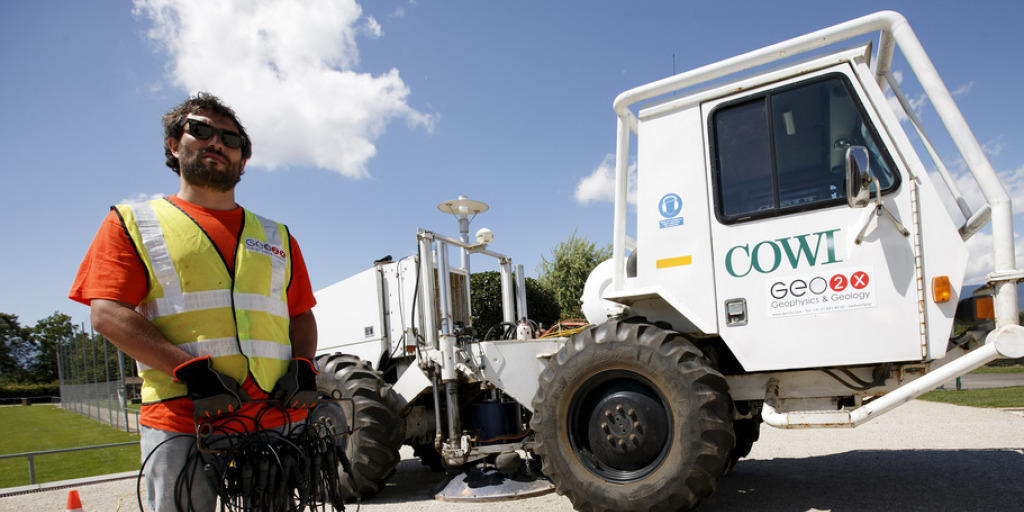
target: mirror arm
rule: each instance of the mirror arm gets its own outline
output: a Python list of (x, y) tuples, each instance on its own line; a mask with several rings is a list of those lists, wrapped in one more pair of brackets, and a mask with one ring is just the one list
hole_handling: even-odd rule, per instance
[(862, 227), (859, 231), (854, 241), (855, 245), (860, 245), (864, 238), (867, 230), (870, 225), (873, 218), (877, 216), (877, 209), (874, 211), (868, 211), (868, 214), (864, 216), (864, 222)]
[(882, 202), (880, 188), (880, 184), (877, 178), (872, 177), (872, 183), (875, 188), (875, 207), (874, 212), (868, 216), (863, 226), (855, 239), (855, 244), (860, 245), (864, 238), (873, 218), (885, 216), (894, 224), (899, 232), (905, 237), (909, 237), (909, 230), (892, 215), (885, 207)]

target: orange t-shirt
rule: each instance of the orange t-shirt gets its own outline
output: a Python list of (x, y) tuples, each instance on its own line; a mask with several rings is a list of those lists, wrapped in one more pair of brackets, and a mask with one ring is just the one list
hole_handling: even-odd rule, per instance
[[(148, 292), (147, 271), (116, 211), (111, 210), (101, 225), (80, 266), (68, 297), (88, 306), (92, 299), (108, 299), (137, 306)], [(180, 208), (200, 226), (219, 250), (229, 271), (233, 273), (234, 256), (242, 226), (243, 210), (239, 208), (228, 210), (212, 210), (187, 202), (174, 195), (166, 198)], [(176, 432), (195, 433), (192, 401), (186, 398), (179, 398), (141, 406), (139, 421), (141, 425)], [(259, 418), (259, 428), (273, 428), (289, 422), (305, 419), (307, 411), (303, 409), (287, 409), (287, 415), (278, 407), (267, 407), (262, 403), (247, 403), (237, 412), (238, 416), (230, 420), (232, 429), (256, 430), (254, 419)], [(296, 240), (289, 236), (293, 272), (287, 291), (289, 315), (293, 317), (310, 310), (316, 304), (305, 264)], [(266, 400), (269, 394), (258, 387), (250, 374), (242, 385), (252, 400)]]

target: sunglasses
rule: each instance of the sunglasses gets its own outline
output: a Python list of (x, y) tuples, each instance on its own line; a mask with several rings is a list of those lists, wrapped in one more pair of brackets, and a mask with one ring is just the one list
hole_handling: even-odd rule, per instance
[(188, 124), (188, 131), (194, 138), (204, 141), (210, 140), (214, 135), (218, 135), (222, 143), (227, 147), (233, 149), (238, 149), (242, 147), (245, 137), (237, 132), (214, 127), (201, 121), (189, 118), (185, 118), (179, 123), (183, 126)]

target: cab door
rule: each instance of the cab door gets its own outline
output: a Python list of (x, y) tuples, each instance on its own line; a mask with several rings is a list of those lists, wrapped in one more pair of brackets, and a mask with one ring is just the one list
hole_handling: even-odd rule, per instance
[[(916, 234), (909, 182), (876, 115), (863, 100), (865, 95), (848, 62), (829, 68), (703, 103), (710, 188), (709, 195), (719, 333), (747, 372), (922, 359), (917, 284), (913, 241)], [(850, 146), (867, 147), (871, 172), (878, 180), (883, 204), (897, 222), (872, 215), (874, 208), (850, 208), (845, 199), (845, 154)], [(910, 232), (905, 237), (897, 223)]]

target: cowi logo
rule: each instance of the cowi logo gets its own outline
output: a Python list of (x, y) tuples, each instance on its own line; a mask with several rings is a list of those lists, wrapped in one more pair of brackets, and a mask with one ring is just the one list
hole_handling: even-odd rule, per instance
[(257, 239), (249, 237), (245, 239), (245, 246), (248, 250), (270, 256), (282, 260), (286, 259), (286, 251), (279, 247)]
[(752, 270), (762, 274), (768, 274), (782, 267), (784, 263), (793, 270), (801, 266), (810, 267), (841, 262), (837, 257), (835, 234), (841, 230), (837, 229), (761, 241), (753, 245), (747, 244), (738, 245), (729, 249), (725, 256), (725, 266), (728, 273), (734, 277), (743, 277), (748, 275)]

